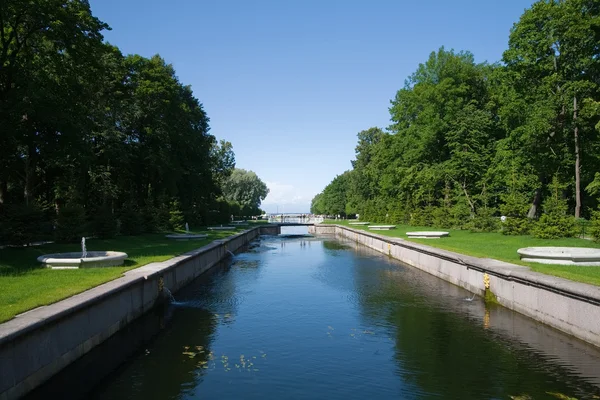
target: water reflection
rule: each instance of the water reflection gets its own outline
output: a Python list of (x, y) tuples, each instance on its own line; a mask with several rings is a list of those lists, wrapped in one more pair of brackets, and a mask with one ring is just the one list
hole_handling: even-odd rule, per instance
[(128, 357), (128, 361), (107, 379), (95, 387), (85, 398), (122, 399), (271, 398), (297, 398), (360, 399), (372, 397), (385, 398), (436, 398), (479, 399), (527, 395), (533, 398), (549, 398), (549, 391), (587, 399), (600, 394), (600, 352), (595, 348), (500, 307), (488, 307), (478, 298), (465, 302), (470, 295), (464, 290), (353, 243), (310, 237), (263, 237), (245, 252), (237, 254), (233, 263), (203, 277), (176, 295), (177, 301), (158, 336)]

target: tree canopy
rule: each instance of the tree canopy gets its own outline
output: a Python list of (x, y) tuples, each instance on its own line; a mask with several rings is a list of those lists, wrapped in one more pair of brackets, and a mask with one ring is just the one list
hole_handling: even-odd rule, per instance
[[(73, 219), (79, 230), (94, 233), (110, 231), (119, 225), (123, 234), (173, 228), (173, 215), (180, 215), (191, 224), (207, 224), (229, 218), (230, 211), (221, 196), (223, 188), (235, 166), (235, 157), (231, 143), (217, 140), (210, 132), (208, 115), (190, 87), (179, 81), (173, 67), (158, 55), (148, 58), (134, 54), (126, 56), (116, 47), (104, 42), (102, 32), (110, 27), (93, 16), (87, 0), (11, 0), (0, 2), (0, 240), (13, 240), (15, 227), (27, 219), (44, 235), (60, 232), (61, 223)], [(253, 201), (262, 195), (253, 192), (249, 195)]]
[(223, 186), (223, 194), (226, 200), (239, 204), (241, 208), (239, 212), (246, 216), (260, 214), (260, 207), (262, 200), (264, 200), (269, 192), (267, 186), (254, 172), (236, 168), (231, 174), (225, 182)]
[(593, 194), (586, 195), (585, 188), (595, 189), (600, 171), (598, 126), (600, 118), (600, 3), (592, 0), (540, 0), (525, 12), (510, 32), (508, 48), (499, 64), (476, 63), (472, 53), (441, 48), (430, 55), (405, 82), (392, 101), (389, 110), (392, 124), (386, 129), (374, 128), (359, 132), (353, 169), (334, 179), (313, 201), (313, 210), (334, 215), (341, 210), (375, 221), (481, 229), (495, 229), (499, 226), (491, 220), (502, 214), (510, 216), (511, 222), (505, 229), (506, 233), (527, 233), (530, 224), (544, 213), (544, 199), (556, 199), (557, 187), (566, 205), (559, 212), (577, 217), (589, 216), (598, 203)]

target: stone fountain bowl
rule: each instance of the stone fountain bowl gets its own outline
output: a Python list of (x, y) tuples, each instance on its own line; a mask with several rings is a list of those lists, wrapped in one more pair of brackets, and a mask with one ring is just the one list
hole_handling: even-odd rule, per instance
[(600, 266), (600, 249), (592, 248), (566, 247), (529, 247), (527, 248), (522, 248), (517, 251), (522, 261), (548, 264), (571, 265), (594, 266)]
[(105, 267), (122, 265), (124, 261), (128, 256), (126, 253), (113, 251), (89, 251), (84, 259), (81, 252), (59, 253), (42, 255), (36, 259), (40, 262), (43, 263), (46, 267), (56, 269), (70, 269), (94, 267)]
[(165, 235), (166, 238), (180, 240), (203, 239), (204, 239), (208, 237), (208, 235), (204, 234), (190, 234), (178, 233), (176, 234), (171, 234)]
[(409, 239), (410, 238), (423, 238), (427, 239), (434, 238), (440, 238), (449, 236), (449, 232), (443, 231), (417, 231), (415, 232), (405, 232)]

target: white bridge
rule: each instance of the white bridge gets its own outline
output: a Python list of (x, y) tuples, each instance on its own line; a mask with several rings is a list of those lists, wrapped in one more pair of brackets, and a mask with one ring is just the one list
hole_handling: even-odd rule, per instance
[(268, 221), (269, 223), (291, 225), (310, 225), (319, 224), (323, 222), (324, 218), (320, 216), (297, 214), (299, 215), (289, 215), (273, 214), (269, 216)]

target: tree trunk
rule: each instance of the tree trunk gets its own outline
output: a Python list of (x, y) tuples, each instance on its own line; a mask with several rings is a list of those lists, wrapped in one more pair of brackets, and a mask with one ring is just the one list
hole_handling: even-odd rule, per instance
[(574, 133), (574, 138), (575, 160), (575, 195), (576, 199), (575, 214), (575, 218), (580, 218), (581, 210), (581, 198), (580, 165), (580, 157), (579, 142), (577, 120), (577, 99), (575, 95), (574, 97), (573, 103), (574, 107), (573, 115)]
[(536, 217), (541, 201), (541, 189), (539, 188), (535, 190), (535, 192), (532, 203), (528, 212), (527, 217), (527, 218), (532, 219)]
[(473, 218), (475, 214), (475, 208), (474, 204), (471, 200), (466, 188), (466, 183), (462, 182), (464, 183), (461, 185), (467, 201), (470, 207), (471, 213), (471, 217)]

